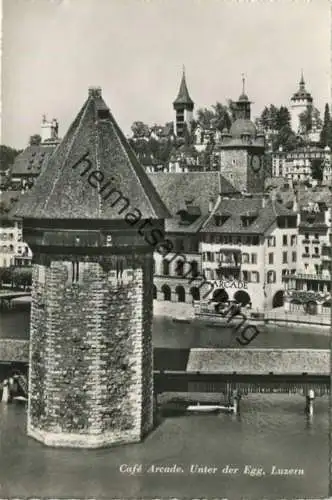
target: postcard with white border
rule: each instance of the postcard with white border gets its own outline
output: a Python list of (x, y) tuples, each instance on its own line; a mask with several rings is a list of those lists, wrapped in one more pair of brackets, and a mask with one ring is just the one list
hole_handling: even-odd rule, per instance
[(2, 5), (0, 181), (0, 499), (189, 499), (270, 500), (332, 497), (330, 374), (332, 253), (332, 178), (331, 3), (327, 0), (255, 0), (3, 0)]

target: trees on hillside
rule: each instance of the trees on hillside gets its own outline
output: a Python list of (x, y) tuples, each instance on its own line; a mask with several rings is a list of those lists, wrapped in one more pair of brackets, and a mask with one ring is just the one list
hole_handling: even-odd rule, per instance
[(9, 146), (1, 145), (0, 148), (0, 171), (5, 171), (10, 168), (12, 164), (13, 164), (16, 157), (21, 151), (10, 147)]
[(276, 136), (274, 137), (272, 142), (273, 150), (277, 150), (281, 145), (284, 151), (290, 151), (296, 148), (304, 145), (304, 139), (298, 136), (294, 133), (289, 125), (284, 125), (278, 132)]
[(150, 135), (150, 130), (148, 125), (141, 121), (136, 121), (132, 123), (131, 129), (133, 133), (133, 137), (138, 138), (149, 137)]
[(196, 113), (197, 117), (197, 121), (203, 128), (208, 129), (212, 128), (217, 129), (221, 131), (225, 128), (229, 129), (234, 117), (234, 113), (232, 101), (228, 101), (228, 105), (225, 105), (219, 102), (217, 102), (209, 108), (199, 108)]
[(322, 181), (323, 177), (323, 172), (324, 164), (322, 160), (323, 159), (316, 158), (311, 161), (311, 172), (312, 178), (318, 181)]
[(38, 134), (33, 134), (35, 135), (30, 136), (29, 143), (29, 145), (40, 145), (41, 143), (41, 136)]
[(258, 120), (262, 128), (267, 131), (280, 131), (283, 127), (290, 126), (290, 114), (288, 108), (284, 106), (282, 106), (279, 108), (272, 104), (268, 105), (270, 106), (265, 106)]
[(2, 267), (0, 270), (0, 287), (4, 284), (10, 284), (14, 288), (26, 288), (32, 285), (32, 267), (7, 267), (9, 268)]
[(322, 147), (329, 146), (332, 150), (332, 123), (330, 113), (329, 105), (327, 104), (326, 103), (324, 113), (323, 124), (320, 136), (320, 142)]

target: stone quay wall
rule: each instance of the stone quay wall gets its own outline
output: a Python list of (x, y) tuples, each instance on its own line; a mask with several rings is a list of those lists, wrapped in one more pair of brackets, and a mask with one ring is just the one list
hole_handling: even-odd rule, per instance
[(22, 363), (28, 363), (29, 357), (29, 340), (9, 339), (0, 339), (0, 362), (5, 363), (15, 363), (13, 362)]

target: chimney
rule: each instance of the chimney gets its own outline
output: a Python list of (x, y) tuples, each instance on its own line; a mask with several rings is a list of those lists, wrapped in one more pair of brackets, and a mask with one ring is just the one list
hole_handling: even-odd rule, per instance
[(213, 209), (213, 200), (211, 197), (209, 201), (208, 212), (211, 213)]
[(102, 95), (102, 91), (101, 87), (95, 87), (91, 86), (93, 87), (89, 87), (88, 92), (89, 97), (101, 97)]

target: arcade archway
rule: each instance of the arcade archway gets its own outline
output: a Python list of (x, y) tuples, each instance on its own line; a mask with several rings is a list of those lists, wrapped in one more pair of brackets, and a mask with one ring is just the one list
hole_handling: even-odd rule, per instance
[(177, 286), (175, 290), (175, 291), (177, 295), (178, 302), (185, 302), (185, 291), (183, 286)]
[(284, 304), (284, 292), (285, 291), (281, 290), (277, 292), (276, 292), (273, 298), (272, 305), (273, 308), (282, 307)]
[(246, 292), (242, 290), (238, 290), (234, 295), (234, 299), (240, 304), (244, 307), (245, 306), (252, 302), (251, 301), (250, 295)]
[(314, 301), (308, 301), (305, 305), (305, 309), (308, 314), (313, 315), (317, 314), (317, 303)]
[(171, 291), (169, 287), (169, 286), (164, 284), (161, 289), (164, 296), (165, 297), (163, 297), (165, 301), (170, 301), (171, 299)]
[(200, 300), (200, 291), (198, 287), (192, 287), (190, 290), (191, 295), (194, 301), (195, 300)]
[(216, 302), (222, 302), (220, 303), (227, 302), (229, 299), (228, 293), (223, 289), (219, 289), (218, 287), (213, 293), (212, 300)]

